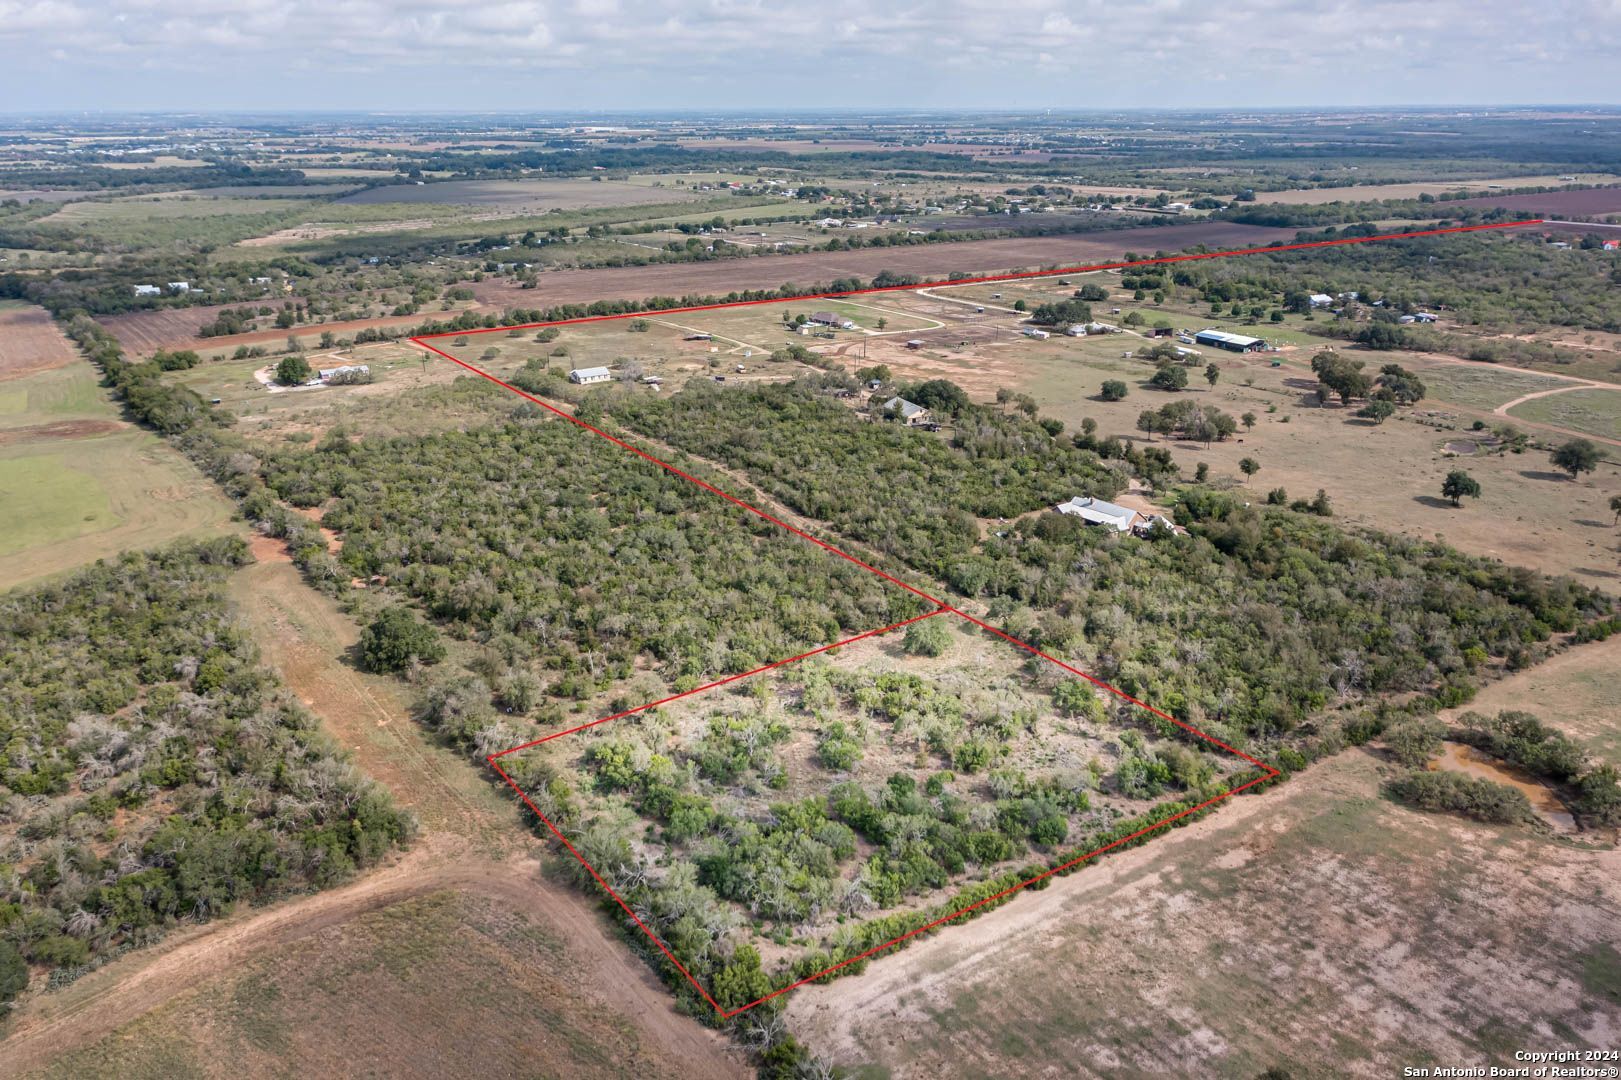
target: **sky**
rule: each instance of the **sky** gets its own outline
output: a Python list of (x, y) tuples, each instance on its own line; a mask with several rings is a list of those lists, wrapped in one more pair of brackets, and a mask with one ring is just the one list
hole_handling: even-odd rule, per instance
[(832, 0), (796, 4), (735, 0), (180, 0), (0, 0), (0, 111), (113, 110), (536, 110), (955, 108), (1081, 109), (1436, 104), (1621, 103), (1621, 0), (1220, 0), (931, 0)]

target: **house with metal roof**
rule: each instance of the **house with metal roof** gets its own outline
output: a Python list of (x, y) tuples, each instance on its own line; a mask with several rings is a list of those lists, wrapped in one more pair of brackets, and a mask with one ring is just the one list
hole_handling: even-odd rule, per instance
[(893, 413), (908, 425), (920, 425), (929, 422), (931, 414), (929, 409), (906, 400), (897, 396), (884, 403), (883, 411), (887, 413)]
[(1133, 509), (1090, 497), (1076, 496), (1066, 502), (1058, 504), (1055, 508), (1061, 514), (1079, 517), (1088, 524), (1108, 527), (1122, 533), (1130, 532), (1141, 522), (1142, 515)]
[(568, 376), (570, 382), (581, 385), (586, 385), (610, 381), (612, 377), (610, 369), (606, 367), (591, 367), (582, 369), (574, 369), (569, 371)]
[(1205, 329), (1195, 335), (1195, 343), (1236, 352), (1251, 352), (1263, 350), (1266, 344), (1263, 339), (1234, 334), (1214, 329)]

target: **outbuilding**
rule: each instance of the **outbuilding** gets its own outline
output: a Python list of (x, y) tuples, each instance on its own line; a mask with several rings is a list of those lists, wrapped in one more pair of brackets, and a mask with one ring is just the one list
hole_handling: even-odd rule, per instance
[(581, 385), (588, 385), (610, 381), (612, 377), (611, 371), (606, 367), (592, 367), (583, 369), (574, 369), (569, 371), (568, 376), (570, 382)]
[(1195, 343), (1241, 353), (1255, 352), (1263, 350), (1266, 344), (1263, 339), (1234, 334), (1214, 329), (1205, 329), (1195, 335)]

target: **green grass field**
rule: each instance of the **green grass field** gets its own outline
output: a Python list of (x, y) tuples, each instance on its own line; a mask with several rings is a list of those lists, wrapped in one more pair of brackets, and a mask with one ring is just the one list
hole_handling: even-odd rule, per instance
[(1431, 399), (1483, 410), (1490, 410), (1526, 394), (1568, 385), (1564, 380), (1495, 369), (1489, 365), (1469, 366), (1450, 364), (1438, 364), (1422, 368), (1417, 372), (1427, 388), (1427, 396)]
[(50, 453), (0, 456), (0, 511), (9, 524), (0, 535), (0, 558), (30, 549), (54, 544), (80, 535), (114, 527), (120, 521), (114, 516), (109, 494), (95, 476), (69, 463), (64, 454)]
[(94, 418), (108, 415), (109, 403), (96, 375), (87, 365), (75, 364), (68, 367), (38, 374), (22, 379), (0, 382), (0, 429), (29, 426), (40, 423), (77, 417)]
[(0, 591), (67, 571), (126, 549), (154, 546), (182, 536), (218, 534), (231, 526), (232, 506), (182, 455), (148, 432), (132, 429), (100, 437), (50, 439), (0, 448), (0, 519), (7, 523), (0, 535)]
[(230, 527), (234, 508), (202, 474), (175, 449), (151, 433), (126, 425), (87, 361), (76, 361), (70, 366), (0, 383), (0, 591), (65, 572), (126, 549), (154, 546), (182, 536), (215, 534)]
[(1621, 390), (1583, 389), (1527, 401), (1511, 409), (1509, 415), (1531, 422), (1544, 423), (1611, 439), (1621, 439)]

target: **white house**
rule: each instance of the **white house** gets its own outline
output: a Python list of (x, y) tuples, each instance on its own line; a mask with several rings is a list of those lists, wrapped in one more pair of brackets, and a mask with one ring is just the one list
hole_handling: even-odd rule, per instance
[(911, 402), (897, 396), (884, 403), (883, 408), (884, 412), (894, 412), (909, 426), (927, 423), (930, 419), (930, 412), (927, 408)]
[(326, 381), (336, 376), (352, 374), (363, 375), (369, 374), (369, 365), (347, 365), (334, 368), (317, 370), (320, 381)]
[(1066, 502), (1058, 504), (1055, 508), (1059, 513), (1079, 517), (1088, 524), (1105, 526), (1122, 533), (1129, 532), (1140, 523), (1142, 516), (1138, 511), (1094, 498), (1077, 496)]
[(1038, 339), (1046, 339), (1050, 337), (1050, 333), (1046, 331), (1034, 328), (1027, 328), (1022, 332), (1027, 338)]
[(574, 369), (569, 371), (568, 376), (570, 382), (581, 385), (586, 385), (610, 381), (612, 377), (611, 371), (606, 367), (591, 367), (582, 369)]
[(844, 329), (852, 329), (856, 326), (851, 320), (832, 312), (820, 311), (812, 314), (809, 318), (810, 323)]
[(161, 295), (162, 290), (157, 285), (133, 285), (134, 296), (141, 297), (156, 296)]
[(188, 282), (184, 281), (168, 282), (167, 287), (171, 292), (178, 293), (182, 293), (190, 291), (191, 287)]
[(1315, 308), (1331, 306), (1334, 302), (1333, 297), (1323, 293), (1311, 294), (1309, 298), (1311, 306)]

